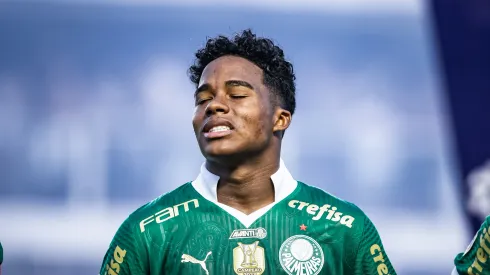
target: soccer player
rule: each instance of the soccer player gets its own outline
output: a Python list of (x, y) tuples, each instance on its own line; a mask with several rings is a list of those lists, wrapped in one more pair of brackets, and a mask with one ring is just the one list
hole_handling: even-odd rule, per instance
[(452, 273), (454, 275), (460, 274), (461, 275), (490, 275), (490, 216), (487, 216), (479, 231), (476, 234), (473, 240), (464, 253), (460, 253), (455, 257), (454, 261), (455, 267)]
[(1, 244), (1, 241), (0, 243), (0, 275), (1, 275), (1, 267), (3, 260), (3, 248)]
[(292, 64), (285, 60), (283, 51), (269, 39), (258, 37), (248, 29), (231, 38), (220, 36), (208, 40), (205, 46), (197, 51), (195, 63), (189, 69), (190, 79), (195, 85), (195, 110), (192, 123), (199, 147), (206, 160), (195, 179), (139, 208), (126, 219), (117, 232), (106, 254), (100, 271), (102, 275), (149, 274), (155, 275), (196, 274), (216, 275), (221, 274), (255, 275), (268, 274), (311, 275), (324, 274), (396, 274), (387, 256), (375, 226), (359, 208), (324, 191), (294, 179), (281, 158), (281, 143), (291, 122), (295, 109), (295, 77)]

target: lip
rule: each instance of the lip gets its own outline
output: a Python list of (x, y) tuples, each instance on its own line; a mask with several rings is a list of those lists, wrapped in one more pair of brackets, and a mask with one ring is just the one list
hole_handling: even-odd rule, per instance
[[(226, 136), (230, 134), (231, 134), (234, 129), (234, 128), (233, 124), (229, 121), (225, 119), (221, 118), (217, 118), (219, 119), (210, 119), (203, 124), (201, 131), (204, 135), (205, 138), (218, 138)], [(212, 128), (218, 126), (226, 126), (230, 128), (230, 130), (218, 132), (209, 132)]]
[(208, 133), (213, 127), (220, 126), (226, 126), (230, 128), (230, 130), (233, 130), (234, 128), (233, 124), (229, 121), (225, 119), (221, 118), (217, 118), (219, 119), (210, 119), (206, 121), (202, 127), (201, 132), (206, 133)]
[(219, 138), (230, 135), (231, 134), (233, 130), (226, 130), (228, 131), (212, 132), (208, 132), (204, 133), (204, 137), (208, 139), (214, 139)]

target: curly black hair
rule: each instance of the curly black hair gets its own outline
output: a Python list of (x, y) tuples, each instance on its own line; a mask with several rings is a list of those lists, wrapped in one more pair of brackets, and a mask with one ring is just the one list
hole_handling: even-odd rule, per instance
[(195, 61), (188, 71), (190, 80), (197, 86), (204, 69), (207, 65), (217, 58), (228, 55), (237, 56), (244, 58), (252, 62), (263, 70), (263, 81), (273, 94), (273, 99), (278, 100), (281, 107), (293, 114), (296, 106), (295, 93), (295, 76), (292, 64), (285, 59), (283, 50), (275, 44), (271, 39), (258, 37), (249, 29), (247, 29), (231, 38), (222, 35), (208, 39), (206, 45), (195, 53)]

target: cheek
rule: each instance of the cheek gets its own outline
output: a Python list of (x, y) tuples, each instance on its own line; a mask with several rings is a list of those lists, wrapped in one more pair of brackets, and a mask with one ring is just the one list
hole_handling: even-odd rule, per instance
[(196, 134), (197, 132), (197, 126), (195, 121), (193, 118), (192, 123), (193, 129)]
[(256, 115), (248, 114), (244, 116), (244, 121), (248, 126), (250, 130), (249, 132), (252, 134), (252, 138), (262, 138), (268, 134), (270, 123), (269, 118), (265, 112), (257, 112)]
[(196, 109), (193, 115), (192, 120), (192, 125), (195, 133), (197, 133), (197, 131), (199, 128), (201, 124), (201, 120), (199, 118), (199, 114), (197, 110), (198, 109)]

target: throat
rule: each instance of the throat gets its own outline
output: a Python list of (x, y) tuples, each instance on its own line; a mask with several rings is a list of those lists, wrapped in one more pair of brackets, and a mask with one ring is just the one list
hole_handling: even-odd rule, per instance
[(255, 159), (250, 159), (237, 165), (229, 166), (208, 161), (207, 166), (210, 172), (220, 177), (216, 189), (218, 202), (233, 208), (247, 215), (248, 215), (274, 202), (275, 200), (275, 189), (271, 177), (275, 173), (280, 169), (280, 160), (278, 155), (277, 158), (267, 157), (259, 160)]
[(242, 183), (233, 183), (220, 180), (218, 183), (217, 194), (218, 203), (219, 202), (235, 209), (247, 215), (248, 215), (274, 202), (275, 200), (275, 193), (274, 186), (271, 179), (269, 178), (264, 181), (257, 181)]

